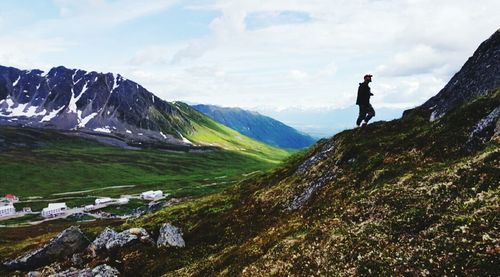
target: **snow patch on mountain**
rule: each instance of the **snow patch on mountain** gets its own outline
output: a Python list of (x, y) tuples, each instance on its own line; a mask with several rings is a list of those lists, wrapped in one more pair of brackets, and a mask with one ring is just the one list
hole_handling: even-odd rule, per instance
[(78, 126), (78, 127), (82, 128), (86, 126), (87, 123), (95, 117), (98, 113), (93, 113), (89, 115), (82, 119), (81, 120)]
[(46, 115), (39, 121), (42, 122), (47, 122), (51, 120), (55, 117), (56, 117), (59, 112), (65, 108), (64, 106), (63, 106), (58, 109), (51, 112), (47, 115)]
[[(108, 128), (97, 128), (93, 129), (93, 131), (98, 132), (107, 133), (111, 133), (112, 131)], [(107, 125), (106, 127), (108, 127)]]
[(13, 84), (13, 87), (15, 87), (18, 83), (21, 77), (20, 75)]

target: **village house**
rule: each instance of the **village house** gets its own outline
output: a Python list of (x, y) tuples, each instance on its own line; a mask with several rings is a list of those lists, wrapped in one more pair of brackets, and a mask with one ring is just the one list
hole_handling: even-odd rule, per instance
[(43, 209), (41, 213), (41, 216), (44, 217), (52, 217), (65, 214), (67, 209), (68, 209), (65, 203), (49, 203), (48, 207)]
[(95, 200), (95, 205), (99, 205), (109, 203), (113, 201), (112, 198), (108, 197), (103, 197), (105, 198), (99, 198)]
[(118, 204), (123, 204), (121, 205), (126, 204), (129, 202), (129, 199), (127, 198), (120, 198), (117, 200)]
[(11, 204), (3, 206), (0, 206), (0, 217), (5, 217), (15, 215), (16, 213), (15, 207)]
[(11, 203), (14, 203), (19, 201), (19, 198), (16, 196), (12, 194), (6, 194), (4, 197), (4, 199)]
[(155, 191), (151, 191), (153, 190), (149, 191), (148, 191), (141, 193), (140, 197), (141, 199), (150, 200), (154, 200), (163, 197), (163, 192), (159, 190)]

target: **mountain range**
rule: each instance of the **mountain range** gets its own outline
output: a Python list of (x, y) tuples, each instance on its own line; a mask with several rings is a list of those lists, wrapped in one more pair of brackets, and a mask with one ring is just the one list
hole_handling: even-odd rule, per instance
[(182, 134), (194, 131), (189, 120), (174, 103), (169, 103), (158, 98), (138, 84), (119, 75), (91, 72), (75, 69), (69, 69), (61, 66), (53, 68), (46, 73), (39, 70), (20, 70), (15, 68), (0, 66), (0, 124), (20, 124), (33, 127), (48, 127), (66, 130), (79, 130), (121, 135), (126, 137), (138, 139), (147, 138), (161, 140), (165, 140), (170, 143), (182, 143)]
[(247, 136), (271, 145), (282, 148), (301, 149), (312, 145), (316, 140), (310, 136), (299, 132), (293, 128), (284, 124), (281, 122), (267, 116), (262, 115), (256, 112), (249, 111), (238, 108), (233, 108), (221, 107), (213, 105), (204, 105), (200, 104), (191, 106), (216, 121), (237, 131)]
[(0, 66), (0, 125), (19, 126), (26, 128), (46, 128), (58, 130), (72, 135), (97, 140), (104, 143), (122, 147), (150, 145), (154, 144), (169, 145), (175, 148), (182, 147), (193, 148), (209, 146), (242, 152), (248, 154), (271, 158), (276, 155), (283, 157), (287, 152), (252, 139), (214, 121), (182, 102), (168, 102), (161, 99), (140, 85), (117, 74), (92, 72), (76, 69), (69, 69), (62, 66), (53, 68), (46, 72), (39, 70), (21, 70), (16, 68)]

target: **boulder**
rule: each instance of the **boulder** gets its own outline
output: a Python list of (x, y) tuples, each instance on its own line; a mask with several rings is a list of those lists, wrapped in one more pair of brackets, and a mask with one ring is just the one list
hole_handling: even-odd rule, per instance
[(88, 239), (76, 225), (68, 228), (49, 241), (45, 246), (16, 259), (3, 264), (10, 269), (31, 269), (50, 264), (58, 260), (70, 256), (75, 253), (83, 250), (88, 246), (90, 242)]
[(118, 233), (113, 230), (109, 228), (106, 228), (92, 243), (88, 248), (92, 251), (101, 250), (105, 249), (110, 250), (117, 247), (122, 247), (134, 241), (139, 240), (143, 242), (153, 243), (152, 239), (144, 228), (132, 228), (128, 230)]
[(106, 227), (92, 243), (89, 247), (95, 250), (100, 250), (106, 247), (106, 244), (110, 241), (114, 239), (115, 239), (118, 234), (119, 233), (115, 232), (112, 228)]
[(176, 247), (185, 247), (185, 243), (183, 238), (182, 237), (182, 231), (178, 228), (169, 223), (164, 223), (160, 230), (160, 234), (157, 241), (157, 247), (164, 247), (162, 246), (171, 247), (169, 246)]

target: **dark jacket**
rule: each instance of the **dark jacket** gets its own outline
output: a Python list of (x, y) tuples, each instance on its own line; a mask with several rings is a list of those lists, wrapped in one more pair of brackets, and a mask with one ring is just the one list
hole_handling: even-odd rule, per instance
[(370, 87), (367, 85), (369, 84), (364, 82), (359, 84), (358, 92), (357, 97), (356, 104), (359, 105), (368, 105), (369, 103), (370, 96), (374, 95), (370, 92)]

